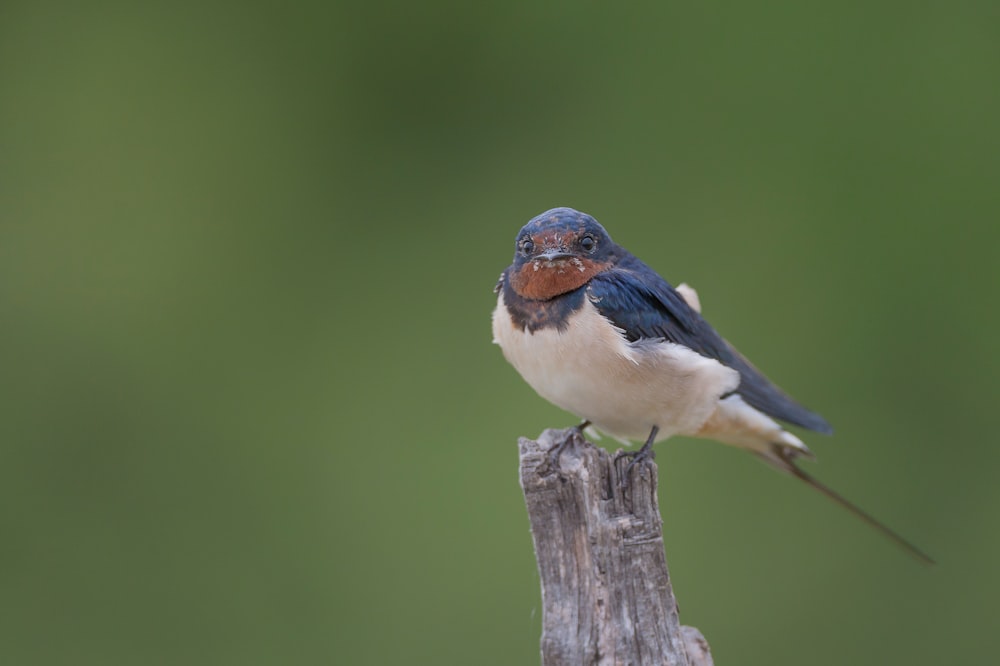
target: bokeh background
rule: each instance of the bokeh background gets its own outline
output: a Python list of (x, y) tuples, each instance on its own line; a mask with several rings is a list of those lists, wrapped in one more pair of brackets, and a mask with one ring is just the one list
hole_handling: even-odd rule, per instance
[(996, 433), (1000, 156), (1000, 9), (990, 2), (463, 3), (55, 3), (8, 0), (0, 6), (0, 662), (7, 664), (536, 664), (540, 629), (538, 580), (517, 475), (516, 438), (575, 420), (532, 394), (491, 343), (492, 286), (512, 255), (515, 232), (529, 217), (558, 204), (584, 209), (671, 281), (694, 284), (710, 320), (775, 380), (836, 425), (835, 437), (806, 437), (821, 461), (809, 469), (931, 552), (940, 563), (924, 568), (826, 500), (737, 450), (680, 439), (658, 448), (667, 551), (683, 620), (706, 633), (719, 664), (969, 664), (995, 661), (1000, 505)]

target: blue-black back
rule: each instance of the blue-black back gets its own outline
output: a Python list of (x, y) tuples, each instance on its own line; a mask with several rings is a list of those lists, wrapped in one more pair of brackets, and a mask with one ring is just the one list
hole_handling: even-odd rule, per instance
[(623, 252), (615, 267), (594, 277), (586, 287), (590, 298), (599, 312), (622, 330), (630, 341), (645, 339), (664, 339), (687, 347), (738, 371), (742, 380), (736, 391), (748, 404), (772, 417), (821, 433), (829, 434), (833, 429), (826, 420), (796, 402), (769, 380), (716, 332), (680, 295), (675, 289), (654, 271), (630, 253)]

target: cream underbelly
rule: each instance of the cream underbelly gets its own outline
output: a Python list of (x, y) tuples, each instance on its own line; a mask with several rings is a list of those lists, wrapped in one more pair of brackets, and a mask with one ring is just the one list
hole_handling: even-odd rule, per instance
[(714, 412), (721, 396), (739, 385), (739, 374), (734, 370), (682, 346), (662, 341), (631, 343), (588, 301), (571, 316), (563, 332), (549, 327), (531, 333), (514, 326), (504, 305), (501, 294), (493, 319), (494, 341), (500, 345), (505, 357), (543, 398), (583, 419), (589, 420), (599, 429), (620, 439), (645, 440), (654, 424), (659, 427), (658, 441), (676, 434), (695, 434)]

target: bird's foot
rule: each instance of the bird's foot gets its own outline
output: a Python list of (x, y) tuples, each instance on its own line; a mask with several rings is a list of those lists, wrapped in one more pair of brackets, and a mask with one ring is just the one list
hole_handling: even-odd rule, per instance
[(550, 473), (560, 471), (560, 458), (563, 452), (572, 447), (581, 446), (588, 443), (582, 431), (591, 424), (589, 420), (584, 422), (570, 429), (568, 436), (561, 439), (548, 450), (548, 458), (547, 465), (543, 473), (546, 475)]
[(630, 458), (630, 462), (625, 469), (624, 474), (626, 479), (630, 478), (631, 470), (638, 464), (642, 463), (644, 464), (652, 462), (655, 458), (655, 453), (653, 450), (653, 443), (660, 429), (656, 426), (653, 426), (647, 440), (641, 448), (637, 451), (621, 451), (616, 454), (615, 458), (615, 462), (622, 458)]
[(620, 451), (615, 457), (616, 462), (622, 458), (626, 458), (630, 459), (628, 464), (625, 469), (624, 475), (627, 479), (629, 477), (633, 468), (640, 464), (644, 464), (655, 460), (655, 453), (651, 445), (645, 445), (636, 451)]

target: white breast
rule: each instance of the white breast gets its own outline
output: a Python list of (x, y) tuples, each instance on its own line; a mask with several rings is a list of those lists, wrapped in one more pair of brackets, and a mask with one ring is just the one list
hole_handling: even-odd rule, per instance
[(494, 342), (500, 345), (505, 357), (543, 398), (583, 419), (590, 420), (599, 429), (620, 439), (644, 441), (654, 425), (659, 427), (658, 441), (676, 434), (695, 434), (715, 410), (720, 396), (735, 389), (739, 383), (739, 373), (685, 347), (664, 341), (642, 341), (631, 344), (588, 300), (569, 320), (563, 331), (547, 328), (530, 333), (515, 326), (505, 306), (501, 292), (493, 318)]

